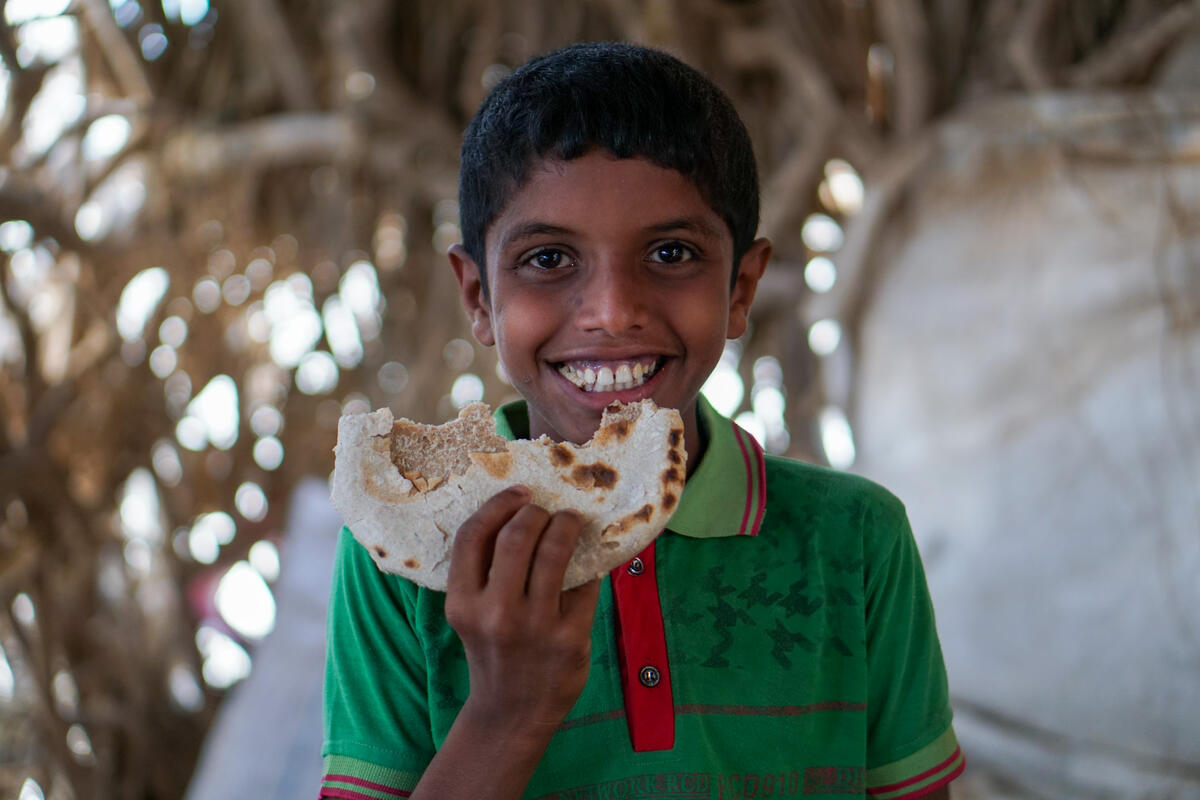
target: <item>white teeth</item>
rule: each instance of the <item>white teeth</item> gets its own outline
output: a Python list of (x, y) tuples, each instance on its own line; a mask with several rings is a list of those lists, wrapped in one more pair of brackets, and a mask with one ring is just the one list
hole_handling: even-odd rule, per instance
[(557, 370), (567, 379), (586, 392), (605, 391), (618, 391), (634, 388), (641, 385), (655, 373), (657, 365), (646, 365), (639, 363), (619, 363), (615, 370), (609, 366), (602, 366), (597, 369), (586, 367), (581, 371), (569, 364), (561, 364)]

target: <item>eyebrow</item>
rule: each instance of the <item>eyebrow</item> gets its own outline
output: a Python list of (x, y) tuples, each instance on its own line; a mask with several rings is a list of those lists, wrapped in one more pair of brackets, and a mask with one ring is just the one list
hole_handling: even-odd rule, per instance
[[(556, 236), (571, 235), (575, 233), (572, 229), (540, 221), (530, 221), (508, 230), (499, 244), (500, 250), (505, 250), (517, 242), (530, 237), (546, 235)], [(707, 221), (700, 217), (691, 216), (667, 220), (643, 228), (647, 233), (664, 233), (681, 230), (694, 232), (708, 238), (720, 238), (720, 232)]]
[(505, 250), (515, 243), (526, 238), (542, 235), (554, 235), (559, 236), (573, 234), (572, 230), (564, 227), (543, 222), (534, 221), (521, 224), (507, 231), (499, 244), (501, 251)]
[(691, 216), (679, 218), (657, 223), (646, 228), (647, 232), (664, 233), (676, 230), (684, 230), (693, 232), (709, 238), (719, 238), (721, 234), (719, 230), (715, 228), (706, 220), (700, 217)]

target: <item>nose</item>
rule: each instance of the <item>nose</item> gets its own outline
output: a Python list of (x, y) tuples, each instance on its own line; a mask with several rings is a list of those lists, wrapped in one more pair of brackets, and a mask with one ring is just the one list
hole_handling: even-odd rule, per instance
[(583, 288), (578, 307), (577, 324), (583, 330), (604, 332), (615, 335), (640, 328), (646, 323), (649, 294), (639, 281), (636, 269), (609, 262), (601, 262), (591, 273)]

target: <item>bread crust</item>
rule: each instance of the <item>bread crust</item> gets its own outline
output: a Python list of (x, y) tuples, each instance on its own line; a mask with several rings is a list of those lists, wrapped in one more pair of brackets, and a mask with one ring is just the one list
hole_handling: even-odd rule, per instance
[(382, 571), (398, 574), (428, 588), (445, 591), (454, 536), (460, 526), (487, 498), (518, 482), (530, 488), (533, 502), (551, 511), (577, 509), (587, 520), (564, 580), (564, 590), (602, 576), (643, 550), (663, 530), (681, 495), (686, 475), (683, 427), (679, 412), (645, 401), (607, 408), (595, 436), (586, 444), (557, 443), (544, 436), (536, 440), (507, 441), (498, 434), (488, 406), (475, 402), (461, 409), (458, 419), (436, 426), (395, 419), (387, 407), (367, 414), (346, 415), (340, 419), (331, 494), (334, 507)]

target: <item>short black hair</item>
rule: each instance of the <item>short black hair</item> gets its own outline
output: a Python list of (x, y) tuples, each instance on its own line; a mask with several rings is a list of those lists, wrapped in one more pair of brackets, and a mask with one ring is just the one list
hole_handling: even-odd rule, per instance
[(733, 281), (740, 260), (753, 243), (758, 224), (759, 198), (757, 171), (749, 134), (729, 99), (708, 77), (666, 52), (624, 43), (577, 43), (531, 59), (498, 83), (486, 97), (466, 130), (462, 146), (459, 182), (459, 210), (464, 249), (476, 261), (486, 294), (486, 230), (503, 210), (510, 197), (524, 185), (534, 164), (547, 157), (571, 161), (598, 147), (620, 158), (642, 157), (658, 165), (678, 171), (696, 186), (707, 203), (724, 219), (733, 237)]

